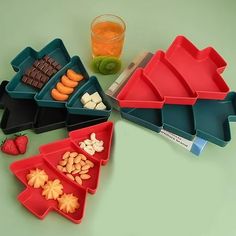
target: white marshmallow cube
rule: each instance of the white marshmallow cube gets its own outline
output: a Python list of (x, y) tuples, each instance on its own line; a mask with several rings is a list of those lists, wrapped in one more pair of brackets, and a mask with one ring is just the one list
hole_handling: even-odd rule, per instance
[(101, 103), (98, 103), (95, 109), (98, 110), (105, 110), (106, 108), (105, 104), (103, 102), (99, 102)]
[(87, 92), (81, 97), (81, 103), (84, 105), (93, 99), (91, 97)]
[(84, 106), (84, 108), (90, 109), (94, 109), (96, 107), (96, 103), (92, 101), (87, 102)]
[(102, 100), (102, 99), (98, 92), (93, 93), (92, 95), (90, 95), (93, 102), (95, 102), (97, 104), (103, 101)]

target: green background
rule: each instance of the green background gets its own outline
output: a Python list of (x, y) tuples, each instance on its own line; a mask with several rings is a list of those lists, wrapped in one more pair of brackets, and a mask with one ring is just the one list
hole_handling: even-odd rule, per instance
[[(157, 134), (125, 120), (121, 120), (119, 113), (113, 112), (111, 118), (115, 123), (115, 132), (111, 159), (108, 165), (102, 168), (99, 187), (96, 195), (88, 195), (85, 217), (80, 225), (74, 224), (55, 213), (50, 213), (42, 222), (20, 205), (16, 198), (23, 188), (9, 171), (9, 163), (36, 154), (39, 146), (67, 136), (65, 129), (58, 130), (37, 135), (27, 130), (31, 143), (25, 156), (12, 157), (1, 154), (0, 163), (0, 234), (11, 235), (33, 236), (44, 235), (56, 236), (64, 235), (71, 236), (75, 235), (92, 236), (96, 235), (111, 236), (141, 236), (145, 235), (182, 236), (236, 236), (236, 159), (235, 155), (236, 125), (231, 123), (232, 141), (224, 149), (209, 143), (199, 159), (178, 145), (174, 144)], [(121, 16), (127, 24), (127, 28), (124, 52), (122, 57), (124, 67), (140, 52), (146, 50), (154, 51), (160, 49), (166, 50), (175, 37), (180, 34), (187, 36), (190, 40), (200, 48), (212, 45), (223, 56), (229, 65), (223, 75), (232, 90), (236, 90), (235, 69), (236, 54), (235, 50), (236, 36), (235, 28), (236, 16), (236, 1), (232, 0), (165, 1), (155, 0), (142, 1), (126, 0), (96, 0), (92, 1), (72, 0), (68, 1), (54, 0), (26, 1), (0, 0), (0, 79), (10, 80), (14, 74), (10, 62), (18, 52), (27, 46), (31, 46), (38, 50), (51, 40), (57, 37), (62, 38), (70, 54), (80, 56), (91, 76), (92, 72), (89, 67), (90, 58), (90, 23), (95, 16), (105, 13), (111, 13)], [(108, 76), (97, 76), (105, 90), (119, 75)], [(1, 132), (1, 140), (6, 136)]]

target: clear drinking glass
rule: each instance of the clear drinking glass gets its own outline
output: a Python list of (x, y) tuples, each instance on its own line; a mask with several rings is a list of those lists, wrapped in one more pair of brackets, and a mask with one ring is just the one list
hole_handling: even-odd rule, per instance
[(92, 54), (93, 58), (99, 56), (112, 56), (118, 58), (120, 58), (122, 52), (124, 41), (126, 26), (124, 22), (120, 17), (110, 14), (105, 14), (97, 17), (92, 21), (91, 26), (91, 40)]

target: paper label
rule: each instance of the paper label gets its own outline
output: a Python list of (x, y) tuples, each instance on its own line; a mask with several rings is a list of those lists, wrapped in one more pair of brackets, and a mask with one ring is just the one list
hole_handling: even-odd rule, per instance
[(174, 134), (163, 129), (160, 132), (161, 135), (176, 143), (190, 151), (192, 147), (193, 143), (193, 141), (190, 141), (186, 139)]

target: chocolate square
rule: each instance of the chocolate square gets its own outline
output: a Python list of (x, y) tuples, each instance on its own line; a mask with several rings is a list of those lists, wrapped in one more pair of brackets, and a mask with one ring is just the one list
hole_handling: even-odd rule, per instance
[(21, 80), (23, 81), (21, 82), (27, 83), (28, 77), (24, 75)]
[(48, 62), (51, 64), (55, 61), (53, 58), (49, 58)]
[(35, 77), (36, 80), (40, 81), (40, 80), (42, 76), (43, 75), (39, 72), (38, 71)]
[(34, 80), (30, 78), (27, 79), (27, 84), (32, 85), (32, 84)]
[(38, 85), (38, 81), (34, 80), (32, 83), (32, 86), (37, 87)]
[(43, 74), (40, 81), (44, 84), (49, 80), (48, 76), (44, 75)]
[(48, 71), (47, 75), (50, 77), (53, 75), (53, 69), (52, 69)]
[(42, 58), (47, 62), (47, 61), (51, 58), (47, 55)]
[(44, 86), (44, 84), (40, 82), (39, 82), (37, 87), (40, 89)]
[(59, 71), (62, 67), (59, 63), (56, 67), (56, 71), (57, 69)]

